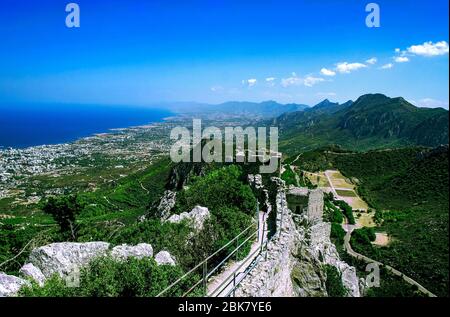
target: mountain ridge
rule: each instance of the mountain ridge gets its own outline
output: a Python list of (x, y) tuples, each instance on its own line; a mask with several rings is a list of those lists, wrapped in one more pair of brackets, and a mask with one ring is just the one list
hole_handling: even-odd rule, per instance
[(284, 113), (299, 111), (303, 111), (310, 108), (309, 105), (292, 103), (282, 104), (272, 100), (269, 100), (260, 102), (240, 101), (229, 101), (218, 104), (197, 103), (193, 102), (169, 104), (165, 106), (170, 110), (181, 115), (195, 115), (211, 117), (221, 117), (225, 116), (232, 117), (248, 117), (253, 119), (257, 118), (262, 119), (266, 119), (278, 116)]
[(277, 125), (280, 129), (281, 140), (280, 145), (281, 149), (291, 153), (309, 149), (330, 144), (338, 144), (354, 150), (365, 150), (380, 147), (388, 147), (418, 145), (432, 147), (448, 143), (448, 110), (440, 108), (418, 108), (401, 97), (390, 98), (382, 94), (367, 94), (361, 96), (354, 102), (349, 102), (342, 104), (335, 103), (325, 100), (313, 107), (301, 112), (286, 113), (272, 120), (271, 124)]

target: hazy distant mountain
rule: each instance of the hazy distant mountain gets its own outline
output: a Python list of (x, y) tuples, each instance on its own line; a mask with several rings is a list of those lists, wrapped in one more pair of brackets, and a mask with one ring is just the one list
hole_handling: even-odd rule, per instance
[(211, 118), (216, 117), (247, 117), (253, 119), (273, 118), (285, 113), (292, 112), (303, 111), (309, 108), (309, 106), (302, 104), (281, 104), (274, 101), (265, 101), (260, 103), (250, 102), (243, 102), (231, 101), (220, 104), (214, 105), (198, 103), (189, 103), (187, 102), (171, 104), (167, 104), (165, 107), (178, 114), (206, 116)]
[(418, 108), (400, 97), (396, 98), (390, 98), (381, 94), (368, 94), (360, 97), (354, 102), (349, 101), (343, 104), (333, 103), (326, 100), (311, 108), (301, 112), (286, 113), (273, 120), (271, 123), (279, 126), (281, 133), (280, 147), (284, 150), (291, 153), (319, 146), (330, 144), (338, 144), (351, 149), (360, 150), (383, 147), (413, 145), (436, 146), (443, 144), (448, 144), (448, 126), (449, 114), (447, 110), (440, 108), (433, 109), (427, 108)]

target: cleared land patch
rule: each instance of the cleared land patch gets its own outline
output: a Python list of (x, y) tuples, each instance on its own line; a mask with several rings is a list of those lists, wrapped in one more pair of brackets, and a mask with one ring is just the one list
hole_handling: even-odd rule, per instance
[(325, 188), (331, 187), (328, 181), (326, 176), (325, 176), (324, 172), (313, 173), (309, 172), (305, 172), (305, 176), (310, 180), (313, 185), (317, 185), (318, 187)]
[(346, 197), (357, 197), (357, 194), (352, 190), (344, 190), (336, 189), (336, 191), (339, 196)]
[(376, 232), (376, 240), (372, 243), (379, 246), (385, 246), (389, 244), (390, 240), (389, 236), (384, 232)]

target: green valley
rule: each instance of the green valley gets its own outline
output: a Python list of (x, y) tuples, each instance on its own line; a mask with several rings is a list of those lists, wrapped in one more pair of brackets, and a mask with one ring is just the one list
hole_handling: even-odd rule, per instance
[(448, 292), (448, 274), (449, 270), (448, 253), (449, 204), (448, 189), (448, 145), (433, 149), (416, 147), (411, 148), (376, 150), (361, 153), (348, 151), (338, 147), (327, 147), (303, 153), (295, 163), (300, 169), (314, 172), (329, 169), (337, 169), (357, 184), (357, 191), (375, 212), (375, 221), (380, 224), (375, 230), (379, 232), (387, 232), (392, 241), (386, 246), (374, 246), (370, 243), (359, 243), (355, 241), (354, 248), (361, 253), (392, 266), (420, 281), (431, 290), (444, 297)]

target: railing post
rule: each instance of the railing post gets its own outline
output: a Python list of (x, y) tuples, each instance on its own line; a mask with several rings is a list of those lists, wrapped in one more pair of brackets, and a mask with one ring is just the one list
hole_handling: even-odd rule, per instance
[(264, 252), (263, 251), (264, 244), (265, 228), (265, 220), (266, 216), (264, 213), (263, 218), (262, 229), (261, 244), (261, 248), (260, 253)]
[(257, 224), (258, 240), (259, 242), (260, 236), (260, 226), (259, 211), (259, 201), (257, 201), (256, 216)]
[(233, 275), (233, 297), (235, 297), (236, 281), (236, 272), (234, 272)]
[(203, 264), (203, 286), (206, 297), (208, 295), (207, 292), (207, 260), (205, 260)]
[(281, 200), (281, 201), (281, 213), (280, 220), (279, 233), (279, 237), (281, 234), (283, 222), (284, 205), (283, 200)]

